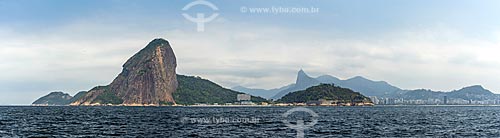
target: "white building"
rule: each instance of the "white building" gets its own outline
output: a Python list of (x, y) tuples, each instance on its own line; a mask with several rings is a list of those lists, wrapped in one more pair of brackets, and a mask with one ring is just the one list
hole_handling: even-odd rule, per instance
[(247, 94), (238, 94), (237, 97), (237, 101), (250, 101), (251, 100), (251, 96)]

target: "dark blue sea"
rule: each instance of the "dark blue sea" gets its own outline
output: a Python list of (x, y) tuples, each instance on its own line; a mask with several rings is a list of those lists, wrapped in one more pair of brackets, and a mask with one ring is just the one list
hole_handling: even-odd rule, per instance
[[(301, 128), (305, 137), (500, 137), (500, 107), (445, 106), (376, 106), (372, 107), (305, 107), (318, 115), (316, 117), (309, 112), (296, 111), (286, 115), (283, 114), (294, 107), (0, 107), (0, 137), (156, 137), (285, 137), (296, 137)], [(285, 122), (291, 122), (287, 126)]]

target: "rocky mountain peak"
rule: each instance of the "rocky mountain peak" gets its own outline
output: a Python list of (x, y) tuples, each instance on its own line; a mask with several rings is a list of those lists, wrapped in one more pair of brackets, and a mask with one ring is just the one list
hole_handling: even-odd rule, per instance
[(300, 69), (298, 72), (298, 75), (308, 75), (302, 70), (304, 69)]
[(309, 76), (301, 69), (301, 71), (300, 69), (297, 75), (297, 79), (295, 85), (297, 88), (304, 89), (308, 87), (316, 85), (320, 83), (319, 81)]
[(177, 64), (175, 55), (168, 41), (160, 38), (152, 40), (149, 44), (129, 59), (127, 61), (123, 66), (123, 70), (114, 80), (110, 85), (97, 87), (88, 92), (84, 97), (77, 101), (72, 103), (72, 105), (87, 105), (99, 103), (100, 104), (108, 104), (143, 105), (175, 104), (172, 94), (177, 88), (176, 68)]
[(314, 80), (314, 78), (313, 78), (308, 75), (301, 69), (298, 73), (297, 76), (296, 84), (303, 82), (303, 81)]

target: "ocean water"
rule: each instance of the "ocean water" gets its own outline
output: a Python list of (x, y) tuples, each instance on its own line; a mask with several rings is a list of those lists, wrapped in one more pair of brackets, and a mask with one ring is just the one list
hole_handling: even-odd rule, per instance
[[(306, 112), (294, 112), (287, 116), (282, 115), (294, 107), (0, 107), (0, 137), (295, 137), (298, 131), (296, 126), (303, 120), (303, 124), (312, 126), (303, 128), (305, 137), (500, 137), (500, 107), (442, 106), (376, 106), (372, 107), (306, 107), (319, 116), (315, 117)], [(290, 122), (292, 127), (285, 125), (284, 120)], [(310, 124), (316, 119), (317, 124)]]

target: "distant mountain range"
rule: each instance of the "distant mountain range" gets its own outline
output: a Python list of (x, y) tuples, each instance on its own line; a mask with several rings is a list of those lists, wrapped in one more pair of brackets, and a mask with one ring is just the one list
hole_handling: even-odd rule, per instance
[(413, 90), (406, 91), (397, 95), (393, 95), (393, 98), (401, 98), (409, 100), (417, 100), (438, 99), (443, 99), (445, 96), (450, 99), (460, 99), (477, 101), (488, 100), (494, 100), (500, 98), (500, 95), (494, 93), (486, 89), (479, 85), (475, 85), (475, 86), (466, 87), (458, 90), (456, 90), (449, 92), (444, 92), (428, 90), (423, 89)]
[(278, 93), (284, 90), (289, 88), (295, 84), (289, 84), (291, 85), (284, 86), (280, 88), (270, 89), (256, 89), (248, 88), (241, 86), (236, 86), (230, 89), (237, 91), (244, 92), (251, 95), (263, 97), (268, 99), (274, 96)]
[[(297, 91), (304, 90), (310, 87), (318, 85), (322, 83), (329, 84), (334, 84), (338, 86), (351, 89), (364, 95), (371, 96), (385, 96), (392, 95), (398, 93), (402, 91), (401, 89), (383, 81), (373, 81), (359, 76), (351, 78), (346, 80), (342, 80), (335, 77), (329, 75), (325, 75), (314, 78), (307, 75), (302, 69), (297, 73), (297, 78), (295, 83), (276, 89), (267, 90), (246, 88), (241, 86), (234, 87), (233, 89), (239, 91), (247, 93), (252, 95), (256, 95), (261, 96), (265, 98), (275, 99), (279, 99), (285, 95), (291, 92)], [(272, 94), (274, 96), (268, 96)]]
[(403, 90), (384, 81), (375, 81), (359, 76), (344, 80), (342, 80), (336, 77), (328, 75), (323, 75), (315, 78), (308, 75), (302, 69), (297, 73), (297, 78), (295, 83), (276, 89), (270, 89), (270, 90), (246, 88), (242, 86), (235, 87), (232, 89), (253, 95), (257, 95), (265, 98), (277, 100), (291, 92), (300, 91), (323, 83), (326, 84), (334, 84), (341, 87), (350, 89), (356, 92), (359, 92), (364, 95), (369, 96), (374, 96), (388, 98), (399, 98), (412, 100), (443, 99), (445, 96), (451, 99), (478, 100), (485, 100), (500, 99), (500, 95), (483, 88), (482, 86), (478, 85), (467, 87), (461, 89), (448, 92), (444, 92), (421, 89), (413, 90)]

